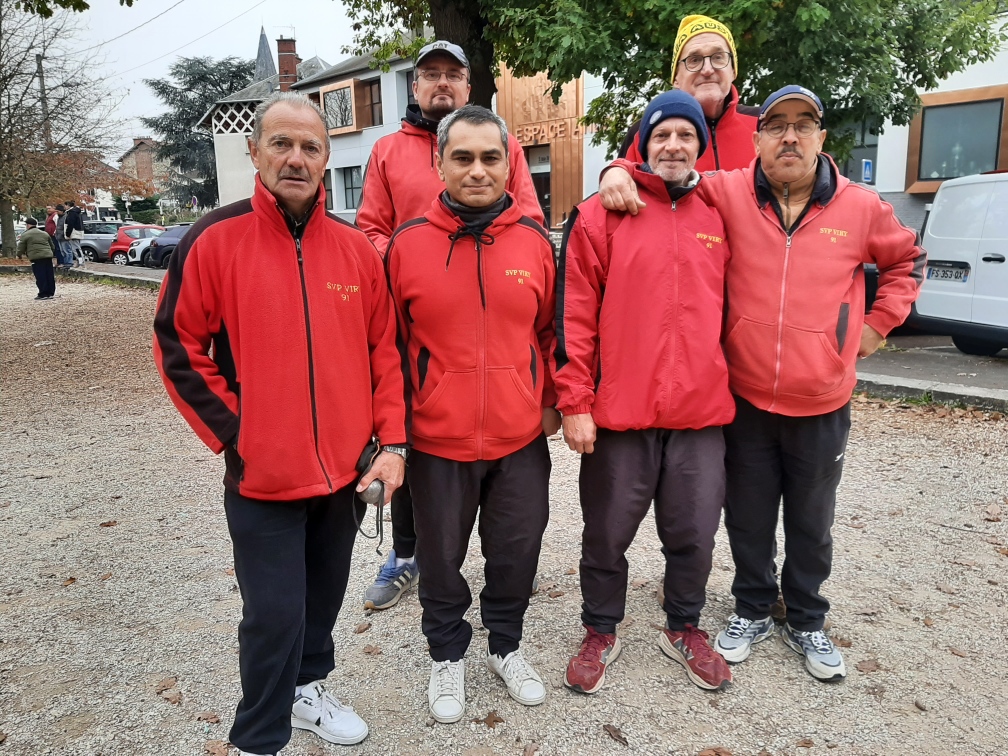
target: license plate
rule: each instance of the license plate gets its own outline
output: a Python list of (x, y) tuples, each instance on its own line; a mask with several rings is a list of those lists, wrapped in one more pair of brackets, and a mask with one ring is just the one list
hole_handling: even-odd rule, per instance
[(933, 280), (939, 280), (965, 283), (968, 279), (969, 269), (961, 267), (938, 267), (928, 266), (927, 271), (927, 278)]

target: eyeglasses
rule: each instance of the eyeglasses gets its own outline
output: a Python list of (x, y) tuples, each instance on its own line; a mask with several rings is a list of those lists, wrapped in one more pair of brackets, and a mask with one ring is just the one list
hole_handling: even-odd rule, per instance
[(432, 69), (426, 69), (418, 72), (420, 77), (429, 82), (439, 82), (443, 75), (449, 83), (458, 83), (466, 80), (466, 75), (461, 71), (455, 70), (446, 72)]
[(781, 138), (786, 134), (789, 128), (793, 126), (796, 135), (800, 137), (808, 137), (814, 134), (820, 126), (819, 122), (813, 119), (806, 118), (793, 122), (787, 122), (783, 120), (777, 120), (766, 123), (761, 126), (761, 130), (769, 136), (773, 138)]
[(713, 69), (723, 69), (729, 66), (732, 61), (732, 56), (730, 52), (724, 51), (720, 51), (707, 56), (695, 55), (690, 55), (678, 62), (690, 72), (698, 72), (703, 68), (705, 61), (709, 60)]

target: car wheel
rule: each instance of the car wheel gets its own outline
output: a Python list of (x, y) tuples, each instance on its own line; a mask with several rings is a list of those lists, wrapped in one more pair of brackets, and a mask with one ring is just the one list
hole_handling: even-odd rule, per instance
[(140, 260), (141, 264), (145, 267), (150, 267), (150, 253), (147, 249), (141, 254), (141, 258)]
[(161, 267), (164, 269), (168, 269), (172, 253), (168, 253), (162, 258), (161, 263)]
[(996, 355), (1003, 347), (1003, 345), (991, 342), (959, 336), (953, 336), (952, 340), (957, 349), (967, 355), (990, 357)]
[(113, 264), (118, 265), (128, 265), (128, 257), (126, 253), (122, 252), (116, 252), (112, 257)]
[(84, 247), (80, 250), (82, 255), (88, 262), (96, 262), (96, 249), (88, 247)]

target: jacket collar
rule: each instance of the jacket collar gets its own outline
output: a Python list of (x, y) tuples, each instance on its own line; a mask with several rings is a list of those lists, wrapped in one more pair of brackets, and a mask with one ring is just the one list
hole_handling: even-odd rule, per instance
[[(810, 204), (815, 203), (825, 207), (833, 198), (849, 181), (843, 177), (839, 176), (836, 167), (831, 158), (827, 155), (819, 153), (815, 184), (810, 199)], [(763, 208), (774, 199), (772, 188), (763, 170), (758, 157), (753, 163), (754, 189), (758, 205)]]
[[(414, 132), (425, 132), (431, 135), (436, 135), (439, 122), (424, 117), (421, 112), (418, 105), (411, 104), (407, 106), (406, 114), (402, 120), (404, 130)], [(413, 129), (406, 129), (407, 125)]]
[(671, 187), (659, 176), (651, 171), (649, 164), (643, 163), (634, 165), (633, 174), (633, 179), (638, 186), (659, 197), (667, 197), (670, 202), (680, 202), (689, 199), (698, 185), (702, 178), (698, 171), (692, 170), (685, 186), (679, 187)]
[(294, 237), (299, 230), (302, 238), (309, 228), (313, 229), (323, 222), (325, 214), (325, 200), (326, 196), (324, 186), (320, 184), (318, 190), (315, 201), (306, 214), (302, 226), (298, 229), (297, 224), (298, 219), (292, 219), (279, 204), (275, 196), (266, 188), (257, 172), (255, 178), (255, 187), (252, 199), (253, 210), (257, 216), (278, 230), (284, 231)]
[[(433, 202), (425, 217), (433, 225), (451, 234), (466, 227), (466, 223), (447, 207), (439, 195)], [(508, 193), (509, 205), (487, 226), (483, 232), (492, 236), (500, 232), (505, 228), (517, 222), (523, 214), (512, 193)]]

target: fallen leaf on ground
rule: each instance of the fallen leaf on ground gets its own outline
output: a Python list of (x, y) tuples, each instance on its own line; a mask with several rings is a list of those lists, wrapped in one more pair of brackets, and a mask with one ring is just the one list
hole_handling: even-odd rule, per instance
[(1006, 548), (1000, 548), (998, 549), (999, 553), (1005, 556), (1008, 556), (1008, 547), (1004, 547)]
[(872, 673), (880, 670), (880, 666), (878, 661), (874, 659), (868, 659), (859, 662), (855, 665), (858, 671), (864, 673)]
[(924, 712), (928, 711), (928, 706), (918, 698), (914, 702), (915, 707), (921, 711)]
[(927, 627), (933, 627), (934, 623), (934, 620), (930, 617), (925, 617), (923, 620), (923, 624)]
[(353, 632), (356, 634), (361, 634), (365, 632), (371, 628), (371, 622), (361, 622), (356, 625)]
[(539, 585), (539, 590), (544, 592), (548, 592), (556, 587), (556, 583), (552, 581), (548, 582), (545, 582)]
[(363, 648), (363, 652), (368, 655), (374, 655), (372, 656), (380, 655), (383, 653), (380, 647), (368, 644)]
[(614, 740), (627, 747), (628, 742), (620, 729), (614, 725), (608, 724), (603, 726), (604, 731)]
[(803, 738), (796, 743), (796, 746), (800, 748), (812, 748), (815, 744), (813, 740), (809, 738)]
[(220, 723), (220, 718), (213, 712), (206, 711), (198, 713), (196, 717), (197, 721), (204, 721), (213, 724)]
[(697, 754), (697, 756), (733, 756), (732, 751), (726, 748), (718, 746), (704, 749)]
[(548, 597), (551, 598), (557, 598), (564, 595), (564, 591), (554, 590), (548, 593)]
[(650, 581), (646, 579), (636, 579), (631, 582), (631, 586), (634, 588), (641, 588), (648, 585)]
[(534, 756), (539, 750), (539, 744), (534, 742), (526, 745), (523, 750), (522, 756)]
[(491, 710), (486, 716), (485, 718), (481, 719), (477, 718), (472, 720), (473, 723), (482, 724), (491, 729), (495, 729), (496, 725), (505, 722), (503, 718), (499, 716), (496, 710)]
[(155, 692), (159, 694), (166, 690), (168, 690), (175, 687), (177, 681), (177, 677), (168, 677), (161, 680), (155, 687)]
[(230, 576), (234, 576), (235, 572), (233, 568), (228, 568), (224, 571), (226, 575)]
[(985, 513), (984, 520), (988, 522), (1001, 522), (1001, 509), (997, 504), (993, 504), (988, 506)]
[(112, 573), (106, 573), (99, 577), (100, 581), (105, 581), (111, 578), (112, 577)]
[(852, 641), (842, 636), (835, 636), (830, 639), (834, 642), (834, 644), (842, 648), (852, 648)]
[(306, 756), (325, 756), (325, 750), (320, 746), (316, 744), (312, 744), (306, 752)]
[(565, 573), (567, 575), (573, 575), (577, 574), (577, 570), (574, 568), (568, 568)]
[(961, 658), (967, 658), (968, 654), (964, 651), (955, 647), (949, 647), (949, 651), (954, 655)]
[(61, 584), (65, 587), (69, 586), (75, 583), (77, 578), (73, 577), (69, 577)]
[(940, 591), (946, 594), (953, 595), (957, 593), (956, 589), (947, 584), (940, 583), (935, 587)]
[(219, 740), (209, 740), (204, 747), (204, 753), (210, 756), (228, 756), (229, 751), (229, 747), (227, 743)]
[(956, 559), (951, 562), (954, 565), (969, 567), (976, 566), (977, 562), (975, 560), (965, 559)]
[(5, 741), (7, 737), (6, 733), (0, 732), (0, 743), (1, 745)]
[(118, 523), (114, 520), (111, 520), (100, 523), (100, 527), (107, 528), (116, 526)]
[(161, 697), (169, 703), (173, 705), (179, 705), (182, 701), (182, 695), (180, 691), (174, 688), (161, 692)]

